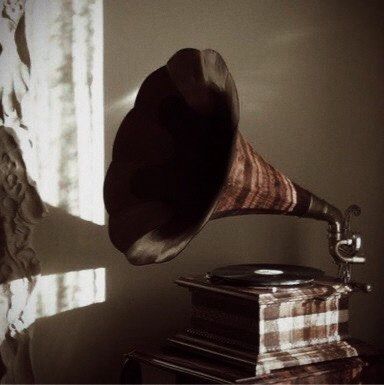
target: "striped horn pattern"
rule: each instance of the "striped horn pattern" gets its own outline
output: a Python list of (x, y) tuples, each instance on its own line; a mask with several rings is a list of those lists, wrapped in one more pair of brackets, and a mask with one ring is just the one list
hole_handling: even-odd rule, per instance
[(300, 187), (292, 182), (284, 175), (264, 160), (261, 156), (254, 152), (253, 148), (243, 137), (239, 131), (236, 137), (232, 164), (225, 184), (224, 185), (211, 219), (232, 215), (239, 215), (259, 213), (273, 213), (280, 214), (287, 213), (297, 215), (304, 213), (308, 210), (310, 202), (310, 193)]

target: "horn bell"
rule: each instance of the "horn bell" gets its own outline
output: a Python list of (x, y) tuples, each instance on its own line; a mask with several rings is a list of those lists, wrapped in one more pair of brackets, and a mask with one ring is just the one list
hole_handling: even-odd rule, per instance
[(184, 49), (178, 52), (162, 67), (150, 74), (141, 86), (133, 108), (122, 122), (115, 140), (111, 164), (107, 173), (104, 186), (104, 200), (109, 216), (109, 233), (112, 243), (135, 265), (164, 262), (178, 255), (209, 219), (216, 204), (217, 197), (226, 178), (230, 164), (233, 144), (236, 136), (239, 112), (237, 92), (232, 78), (221, 56), (213, 50)]
[(258, 213), (302, 215), (309, 210), (311, 194), (292, 182), (258, 155), (238, 131), (239, 105), (236, 88), (232, 77), (222, 57), (212, 50), (183, 49), (172, 56), (168, 63), (148, 76), (140, 88), (134, 107), (121, 123), (114, 144), (112, 161), (105, 179), (104, 198), (109, 217), (109, 235), (115, 247), (125, 254), (131, 263), (138, 265), (168, 261), (178, 255), (209, 220), (225, 216)]

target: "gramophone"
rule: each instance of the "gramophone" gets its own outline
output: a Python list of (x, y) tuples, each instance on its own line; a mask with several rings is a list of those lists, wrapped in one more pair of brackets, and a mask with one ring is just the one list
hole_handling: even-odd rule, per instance
[(337, 208), (293, 182), (256, 153), (238, 130), (239, 114), (239, 101), (234, 81), (222, 57), (212, 50), (183, 49), (171, 57), (167, 64), (150, 74), (141, 85), (133, 108), (123, 120), (116, 137), (113, 150), (113, 159), (106, 176), (104, 196), (109, 218), (109, 236), (114, 245), (135, 265), (165, 262), (177, 256), (208, 221), (227, 216), (251, 214), (279, 214), (310, 218), (327, 222), (329, 252), (338, 269), (338, 277), (326, 278), (320, 270), (303, 266), (261, 264), (239, 265), (220, 267), (200, 277), (184, 277), (177, 280), (178, 284), (189, 288), (192, 294), (192, 309), (191, 328), (169, 339), (168, 343), (178, 349), (185, 349), (202, 355), (230, 361), (247, 369), (257, 376), (282, 368), (360, 355), (358, 347), (347, 339), (348, 297), (355, 290), (369, 291), (371, 286), (351, 281), (351, 265), (365, 263), (365, 258), (359, 255), (362, 237), (350, 227), (351, 217), (361, 214), (359, 207), (353, 204), (343, 213)]

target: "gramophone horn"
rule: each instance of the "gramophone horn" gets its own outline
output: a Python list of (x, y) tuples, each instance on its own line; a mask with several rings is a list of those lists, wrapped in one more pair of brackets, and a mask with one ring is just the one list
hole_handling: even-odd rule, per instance
[[(239, 107), (236, 87), (224, 61), (218, 53), (212, 50), (183, 49), (175, 54), (168, 63), (148, 76), (140, 88), (134, 107), (123, 120), (116, 136), (113, 151), (113, 158), (105, 180), (104, 197), (109, 217), (109, 234), (114, 245), (134, 264), (144, 264), (167, 261), (179, 254), (208, 220), (229, 215), (256, 213), (267, 213), (309, 216), (328, 221), (334, 234), (342, 234), (343, 228), (343, 217), (339, 211), (295, 184), (256, 154), (238, 131)], [(342, 239), (337, 235), (334, 242)]]

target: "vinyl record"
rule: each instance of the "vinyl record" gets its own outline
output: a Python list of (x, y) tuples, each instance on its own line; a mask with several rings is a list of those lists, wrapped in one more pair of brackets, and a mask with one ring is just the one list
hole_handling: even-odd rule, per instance
[(218, 268), (209, 273), (208, 275), (212, 280), (216, 280), (231, 284), (242, 284), (252, 286), (290, 286), (307, 284), (312, 282), (317, 278), (323, 276), (324, 272), (318, 269), (303, 266), (278, 264), (244, 264), (242, 265), (232, 265)]

